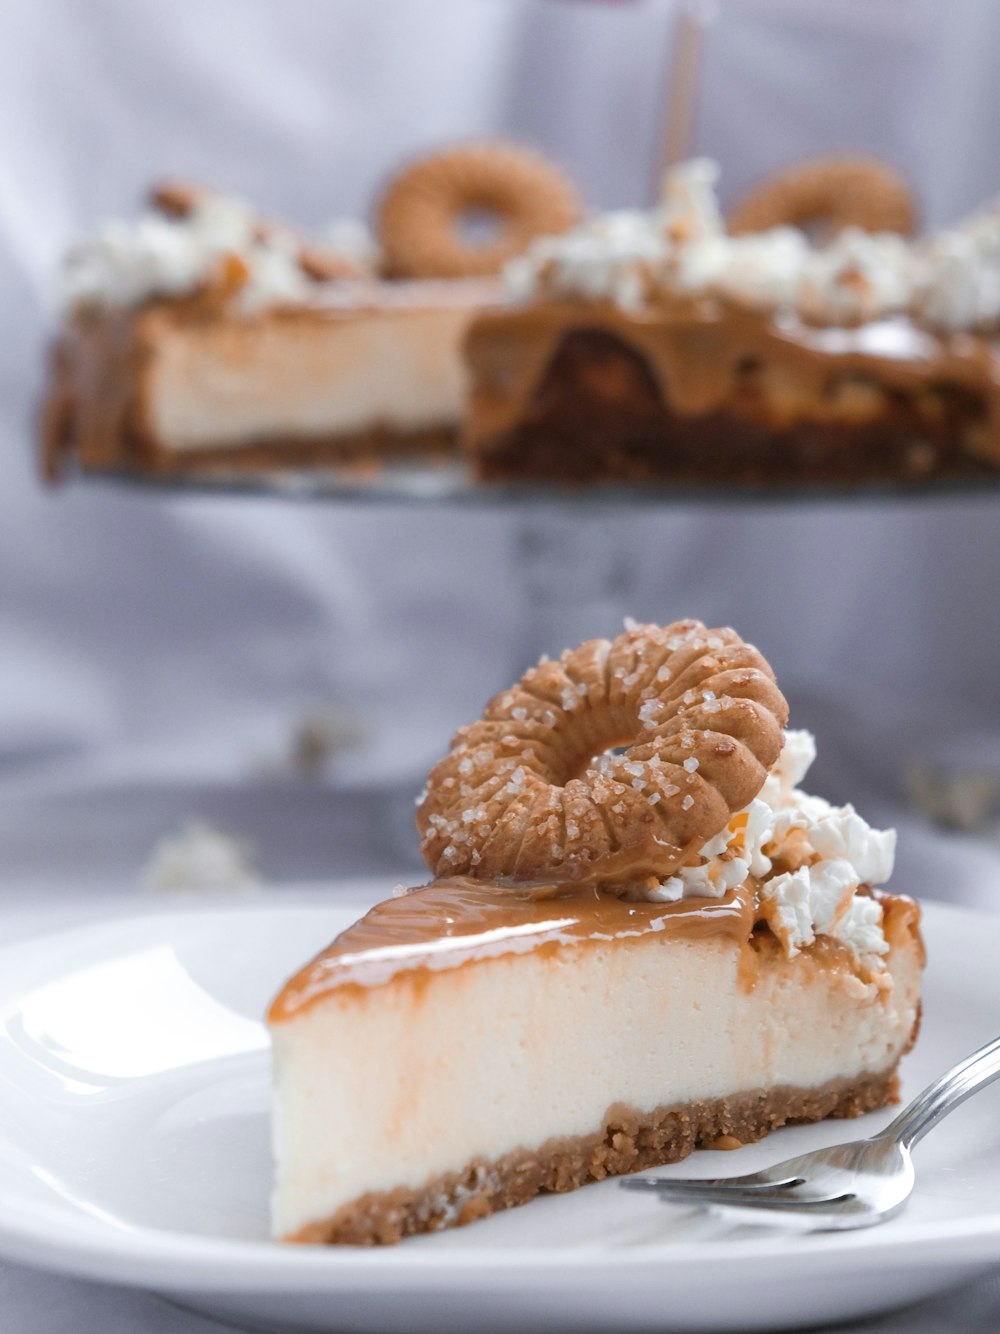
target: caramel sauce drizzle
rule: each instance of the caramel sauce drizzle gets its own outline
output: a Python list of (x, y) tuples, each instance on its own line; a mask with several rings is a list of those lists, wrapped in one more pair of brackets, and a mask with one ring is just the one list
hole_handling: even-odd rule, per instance
[[(753, 943), (759, 918), (757, 886), (753, 878), (718, 899), (688, 898), (671, 904), (623, 900), (591, 884), (500, 885), (459, 877), (438, 880), (377, 904), (289, 980), (270, 1006), (269, 1023), (286, 1022), (333, 992), (346, 988), (365, 991), (384, 985), (403, 972), (425, 980), (433, 973), (501, 955), (655, 936), (668, 939), (726, 938), (739, 948), (739, 981), (750, 990), (759, 964)], [(872, 891), (885, 908), (885, 931), (891, 944), (911, 931), (919, 937), (919, 908), (909, 898)], [(824, 951), (825, 938), (817, 938), (817, 963), (852, 972), (850, 952), (843, 948)], [(779, 946), (765, 929), (768, 945)]]
[(940, 336), (903, 316), (888, 317), (851, 327), (815, 326), (791, 317), (774, 318), (713, 298), (677, 299), (627, 312), (606, 301), (550, 300), (480, 315), (467, 338), (467, 355), (472, 371), (472, 408), (466, 437), (473, 452), (485, 448), (521, 421), (563, 337), (572, 330), (591, 328), (609, 331), (637, 350), (654, 370), (665, 398), (680, 415), (696, 417), (727, 408), (739, 393), (742, 366), (759, 365), (760, 385), (776, 427), (802, 419), (822, 419), (831, 413), (830, 390), (837, 377), (852, 375), (869, 378), (874, 385), (913, 394), (939, 386), (954, 386), (979, 396), (984, 412), (982, 439), (971, 442), (985, 458), (1000, 457), (1000, 366), (994, 341), (968, 332)]
[(272, 1023), (288, 1019), (331, 991), (346, 986), (377, 987), (401, 972), (422, 969), (433, 971), (496, 955), (525, 952), (547, 946), (584, 944), (656, 935), (694, 939), (724, 935), (741, 946), (749, 943), (756, 915), (756, 890), (748, 883), (718, 899), (689, 898), (675, 903), (631, 902), (588, 885), (491, 885), (468, 878), (442, 879), (377, 904), (288, 982), (270, 1009)]

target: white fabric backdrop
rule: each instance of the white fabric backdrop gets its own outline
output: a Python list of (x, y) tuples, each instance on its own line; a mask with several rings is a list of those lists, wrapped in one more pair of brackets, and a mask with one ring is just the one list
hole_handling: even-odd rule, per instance
[[(525, 648), (556, 650), (573, 637), (613, 630), (623, 614), (659, 620), (685, 614), (734, 623), (770, 655), (804, 722), (838, 719), (821, 741), (820, 774), (832, 796), (871, 790), (891, 802), (904, 755), (995, 716), (998, 699), (998, 500), (616, 510), (639, 573), (632, 594), (552, 614), (551, 638), (530, 635), (512, 553), (520, 519), (499, 509), (382, 509), (125, 493), (92, 484), (43, 493), (33, 472), (29, 423), (39, 392), (54, 269), (64, 244), (102, 216), (129, 211), (152, 179), (169, 172), (217, 183), (307, 223), (365, 208), (382, 175), (407, 152), (468, 134), (510, 133), (529, 137), (568, 163), (596, 205), (641, 203), (650, 189), (676, 5), (667, 0), (604, 5), (538, 0), (285, 0), (187, 0), (139, 7), (124, 0), (12, 0), (0, 53), (0, 283), (0, 458), (0, 776), (13, 784), (244, 778), (313, 702), (332, 698), (365, 715), (372, 743), (344, 772), (345, 778), (411, 777), (523, 662)], [(797, 153), (854, 145), (883, 152), (908, 169), (937, 222), (1000, 190), (999, 91), (993, 69), (1000, 10), (988, 1), (856, 0), (827, 8), (785, 0), (729, 0), (709, 36), (698, 147), (718, 157), (732, 186)]]

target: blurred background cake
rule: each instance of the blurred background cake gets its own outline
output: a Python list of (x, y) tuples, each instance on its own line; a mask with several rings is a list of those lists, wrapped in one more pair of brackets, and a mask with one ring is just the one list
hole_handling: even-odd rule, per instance
[[(463, 338), (474, 312), (502, 298), (495, 275), (535, 237), (571, 226), (579, 213), (571, 184), (538, 155), (513, 145), (478, 143), (413, 163), (384, 189), (377, 240), (359, 218), (333, 222), (311, 238), (259, 215), (246, 202), (175, 183), (153, 191), (154, 212), (106, 224), (71, 248), (63, 262), (64, 327), (54, 349), (42, 427), (43, 471), (56, 479), (71, 458), (83, 469), (163, 474), (251, 467), (259, 472), (414, 455), (445, 457), (454, 450), (465, 398)], [(463, 216), (492, 205), (498, 233), (486, 244), (462, 237)], [(439, 252), (419, 247), (424, 231), (439, 239)], [(423, 220), (427, 199), (440, 201), (440, 216)], [(496, 190), (509, 177), (506, 196)]]
[[(6, 278), (0, 356), (4, 395), (4, 640), (0, 759), (12, 792), (0, 815), (12, 875), (131, 883), (157, 841), (195, 818), (257, 838), (260, 874), (278, 878), (371, 868), (391, 874), (416, 848), (386, 833), (381, 798), (411, 792), (443, 735), (538, 653), (620, 627), (623, 614), (664, 622), (688, 605), (767, 642), (798, 719), (828, 736), (816, 782), (835, 799), (849, 789), (881, 822), (904, 827), (902, 878), (917, 891), (979, 895), (993, 845), (940, 841), (912, 803), (987, 829), (995, 811), (996, 682), (990, 413), (992, 279), (967, 262), (993, 224), (982, 208), (1000, 189), (990, 126), (998, 94), (987, 57), (1000, 21), (985, 2), (794, 8), (756, 0), (724, 5), (704, 24), (672, 0), (610, 5), (531, 0), (425, 0), (421, 6), (299, 0), (282, 7), (224, 0), (151, 17), (111, 0), (83, 21), (68, 0), (40, 0), (9, 35), (3, 92), (17, 126), (6, 151), (0, 257)], [(500, 486), (472, 505), (332, 502), (303, 507), (281, 498), (116, 487), (102, 480), (44, 490), (32, 444), (49, 349), (63, 334), (48, 411), (49, 466), (148, 473), (377, 456), (451, 441), (459, 409), (417, 402), (446, 379), (460, 324), (497, 299), (495, 274), (415, 271), (405, 255), (386, 262), (379, 204), (393, 178), (432, 151), (499, 140), (530, 146), (569, 180), (587, 212), (552, 245), (570, 247), (615, 215), (656, 216), (666, 168), (685, 190), (713, 194), (679, 164), (717, 162), (717, 216), (690, 254), (751, 255), (759, 230), (791, 223), (809, 233), (795, 255), (832, 254), (840, 266), (820, 291), (847, 303), (835, 321), (725, 299), (728, 323), (693, 318), (698, 336), (740, 330), (769, 336), (767, 366), (747, 362), (741, 334), (724, 374), (728, 409), (772, 439), (786, 370), (803, 357), (814, 374), (889, 325), (976, 376), (916, 376), (913, 403), (896, 400), (906, 369), (879, 343), (864, 370), (810, 382), (807, 435), (778, 456), (800, 477), (796, 452), (833, 434), (859, 441), (888, 406), (905, 424), (874, 481), (917, 480), (924, 498), (746, 500), (734, 481), (758, 476), (756, 460), (715, 460), (716, 500), (508, 503)], [(660, 424), (670, 412), (647, 394), (651, 360), (633, 360), (636, 306), (571, 290), (556, 298), (529, 244), (516, 309), (479, 314), (468, 440), (483, 477), (507, 477), (545, 457), (518, 458), (497, 406), (508, 400), (520, 431), (525, 399), (501, 379), (501, 333), (559, 310), (564, 348), (546, 411), (559, 411), (560, 383), (575, 385), (578, 442), (605, 424), (617, 390)], [(884, 164), (897, 182), (888, 240), (839, 235), (808, 209), (809, 179), (798, 178), (795, 214), (773, 214), (775, 172), (844, 154)], [(110, 288), (99, 258), (139, 227), (156, 237), (189, 238), (183, 281), (150, 286), (148, 270)], [(953, 312), (917, 308), (886, 286), (924, 237), (939, 245)], [(370, 345), (346, 330), (370, 330), (396, 419), (362, 393), (354, 362)], [(107, 219), (131, 219), (155, 180), (204, 183), (208, 195), (163, 194), (144, 222), (102, 232)], [(436, 360), (440, 379), (388, 347), (396, 331), (421, 325), (407, 352)], [(59, 265), (84, 237), (99, 240), (75, 255), (68, 323)], [(970, 495), (937, 491), (957, 463), (976, 475)], [(822, 448), (812, 474), (842, 480), (846, 459)], [(606, 467), (561, 453), (546, 478)], [(883, 305), (852, 308), (861, 269)], [(977, 809), (957, 815), (947, 794), (954, 776)], [(510, 376), (533, 355), (531, 330), (511, 351)], [(357, 228), (327, 230), (332, 218), (367, 219), (376, 251)]]
[(661, 204), (648, 211), (618, 211), (599, 216), (563, 236), (543, 237), (505, 267), (509, 303), (473, 322), (468, 341), (473, 386), (464, 428), (467, 446), (481, 478), (557, 482), (838, 483), (982, 476), (1000, 467), (1000, 401), (997, 397), (996, 335), (1000, 316), (1000, 210), (987, 207), (950, 229), (916, 241), (904, 239), (916, 212), (905, 185), (890, 169), (870, 160), (846, 157), (813, 160), (776, 175), (737, 204), (728, 228), (715, 195), (717, 170), (710, 160), (693, 160), (668, 172)]

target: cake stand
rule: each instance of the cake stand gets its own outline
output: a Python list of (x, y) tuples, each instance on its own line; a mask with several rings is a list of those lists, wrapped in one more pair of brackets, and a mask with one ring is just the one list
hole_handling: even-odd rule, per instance
[[(637, 607), (643, 555), (628, 518), (644, 511), (681, 513), (696, 507), (798, 506), (813, 503), (851, 508), (880, 503), (904, 504), (943, 498), (979, 498), (1000, 492), (1000, 476), (928, 481), (865, 482), (856, 486), (809, 485), (777, 486), (610, 485), (571, 489), (552, 486), (479, 484), (462, 463), (408, 462), (374, 468), (353, 465), (310, 470), (253, 472), (239, 469), (192, 473), (157, 479), (124, 472), (86, 475), (88, 482), (111, 483), (151, 493), (280, 498), (293, 502), (339, 506), (408, 506), (433, 511), (456, 508), (506, 510), (513, 517), (512, 576), (518, 594), (518, 617), (508, 656), (493, 680), (482, 682), (483, 699), (517, 679), (531, 662), (591, 634), (616, 635), (625, 614)], [(405, 861), (418, 864), (413, 822), (413, 799), (422, 782), (426, 768), (372, 791), (378, 803), (378, 838)], [(947, 784), (952, 779), (930, 758), (926, 767)], [(938, 819), (938, 814), (911, 792), (924, 813)]]
[(671, 484), (608, 484), (572, 488), (553, 485), (478, 483), (463, 462), (403, 462), (377, 466), (352, 464), (304, 470), (208, 470), (155, 478), (119, 470), (88, 475), (88, 479), (154, 492), (210, 495), (257, 496), (309, 503), (464, 508), (504, 509), (514, 514), (513, 571), (519, 593), (519, 623), (509, 666), (496, 688), (519, 676), (527, 664), (562, 645), (564, 629), (572, 637), (581, 623), (608, 634), (631, 607), (642, 560), (623, 519), (641, 510), (683, 510), (706, 505), (745, 506), (823, 504), (853, 505), (983, 496), (1000, 492), (1000, 474), (940, 479), (867, 481), (859, 484), (713, 485)]

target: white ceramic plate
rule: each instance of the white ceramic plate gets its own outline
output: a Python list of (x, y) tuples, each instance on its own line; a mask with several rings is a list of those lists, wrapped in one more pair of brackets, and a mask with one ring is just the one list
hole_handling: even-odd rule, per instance
[[(809, 1236), (733, 1227), (715, 1216), (673, 1208), (605, 1182), (566, 1196), (548, 1197), (464, 1229), (377, 1250), (285, 1248), (268, 1242), (268, 1047), (260, 1015), (283, 978), (367, 905), (281, 902), (169, 911), (43, 937), (0, 950), (0, 1252), (35, 1265), (158, 1291), (206, 1312), (262, 1328), (392, 1332), (475, 1326), (479, 1329), (754, 1330), (823, 1323), (888, 1309), (958, 1283), (1000, 1260), (1000, 1086), (971, 1099), (920, 1146), (917, 1192), (904, 1215), (870, 1232)], [(907, 1095), (1000, 1030), (1000, 917), (931, 905), (925, 916), (930, 951), (923, 1034), (904, 1068)], [(791, 1128), (735, 1155), (699, 1154), (678, 1170), (686, 1174), (748, 1170), (806, 1148), (877, 1129), (891, 1114), (879, 1112), (862, 1122)]]

